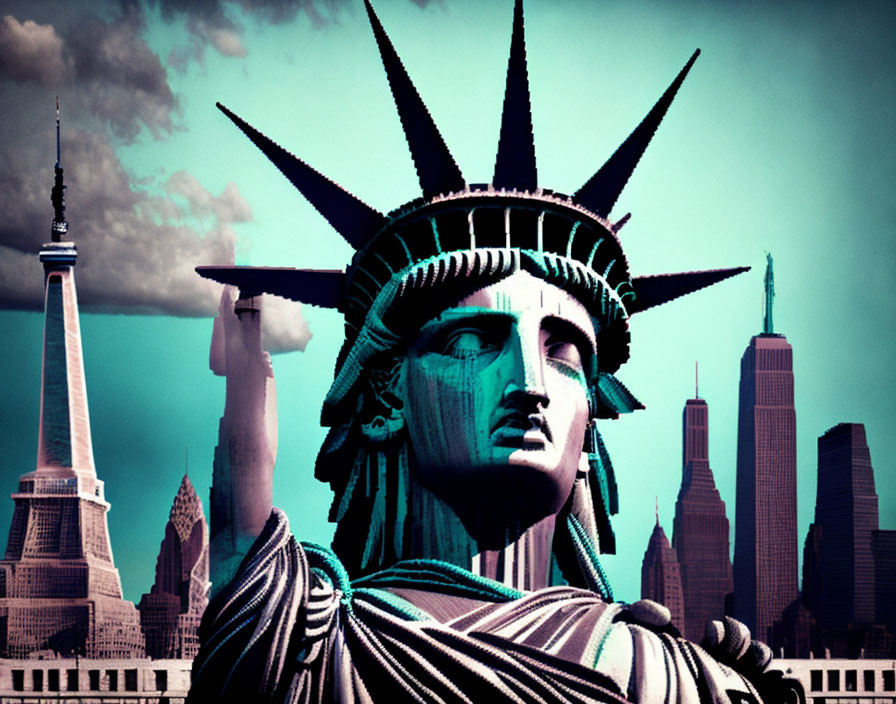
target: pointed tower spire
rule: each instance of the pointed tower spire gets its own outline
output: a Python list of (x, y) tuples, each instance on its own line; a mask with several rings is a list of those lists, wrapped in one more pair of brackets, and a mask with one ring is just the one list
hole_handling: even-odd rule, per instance
[(54, 210), (54, 218), (51, 228), (51, 237), (53, 242), (60, 242), (64, 240), (68, 230), (68, 225), (65, 219), (65, 189), (61, 156), (60, 116), (58, 95), (56, 101), (56, 126), (57, 158), (54, 169), (55, 175), (55, 181), (51, 193), (51, 200)]
[(770, 253), (766, 253), (767, 257), (767, 265), (764, 280), (764, 299), (765, 305), (763, 329), (763, 334), (769, 335), (774, 334), (773, 315), (773, 303), (775, 294), (774, 288), (773, 260)]
[(443, 193), (462, 191), (466, 185), (462, 174), (418, 92), (414, 86), (392, 44), (385, 32), (369, 1), (365, 0), (365, 4), (409, 148), (415, 165), (423, 195), (428, 199)]
[(220, 103), (215, 104), (263, 152), (346, 241), (356, 249), (363, 247), (371, 236), (385, 224), (386, 217), (277, 144)]
[(510, 54), (508, 65), (500, 135), (493, 181), (494, 187), (534, 191), (537, 187), (537, 175), (525, 44), (522, 0), (516, 0), (515, 4)]
[(695, 399), (699, 399), (699, 362), (695, 360)]
[(676, 94), (700, 52), (698, 48), (675, 79), (643, 120), (603, 166), (573, 195), (573, 199), (602, 217), (607, 217), (647, 147)]
[(146, 640), (146, 656), (156, 659), (194, 659), (198, 651), (199, 639), (197, 633), (202, 614), (208, 602), (209, 576), (209, 544), (208, 527), (199, 497), (192, 483), (185, 473), (172, 504), (156, 564), (155, 581), (149, 593), (144, 594), (138, 607)]
[(61, 151), (60, 128), (60, 119), (59, 100), (57, 95), (56, 98), (56, 125), (57, 147), (57, 155), (56, 166), (61, 168)]
[(144, 657), (145, 647), (138, 614), (132, 602), (123, 601), (119, 574), (114, 563), (106, 514), (110, 507), (105, 498), (103, 481), (97, 477), (93, 456), (74, 270), (78, 255), (75, 243), (63, 239), (66, 229), (63, 192), (58, 104), (56, 182), (51, 195), (54, 208), (53, 241), (43, 244), (39, 256), (45, 272), (45, 307), (40, 410), (36, 468), (20, 477), (14, 497), (15, 507), (7, 547), (0, 569), (5, 578), (0, 597), (0, 611), (8, 615), (0, 624), (0, 658), (24, 658), (37, 651), (55, 650), (59, 655), (104, 659)]

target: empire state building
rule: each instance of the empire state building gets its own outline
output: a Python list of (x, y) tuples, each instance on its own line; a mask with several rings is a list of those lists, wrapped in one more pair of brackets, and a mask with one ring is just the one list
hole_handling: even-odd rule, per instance
[(773, 624), (798, 596), (796, 513), (796, 417), (794, 405), (793, 355), (791, 346), (783, 335), (773, 331), (772, 304), (774, 293), (772, 259), (769, 255), (765, 281), (766, 310), (763, 333), (753, 336), (741, 360), (737, 462), (737, 479), (734, 565), (735, 617), (747, 625), (755, 639), (770, 643)]

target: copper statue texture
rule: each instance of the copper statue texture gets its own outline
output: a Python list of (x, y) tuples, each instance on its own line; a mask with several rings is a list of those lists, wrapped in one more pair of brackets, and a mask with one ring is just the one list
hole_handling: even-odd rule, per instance
[(614, 375), (628, 356), (628, 317), (745, 270), (741, 268), (632, 278), (616, 232), (628, 217), (612, 223), (609, 213), (696, 58), (696, 52), (657, 103), (608, 161), (572, 197), (538, 187), (532, 131), (521, 2), (516, 3), (497, 162), (490, 185), (467, 184), (368, 2), (368, 12), (424, 195), (385, 216), (294, 157), (222, 105), (221, 109), (259, 147), (357, 251), (346, 271), (200, 266), (200, 274), (240, 288), (245, 313), (254, 294), (267, 292), (343, 312), (347, 335), (321, 417), (329, 432), (317, 459), (316, 475), (336, 493), (329, 518), (337, 523), (332, 549), (295, 541), (283, 512), (270, 509), (270, 484), (237, 501), (220, 491), (252, 491), (250, 483), (235, 479), (215, 492), (234, 510), (230, 584), (219, 584), (203, 621), (190, 701), (388, 702), (759, 702), (770, 684), (763, 670), (771, 654), (732, 619), (712, 624), (703, 648), (680, 638), (663, 606), (645, 601), (630, 605), (615, 603), (597, 556), (615, 549), (610, 517), (618, 508), (613, 470), (596, 423), (642, 407)]

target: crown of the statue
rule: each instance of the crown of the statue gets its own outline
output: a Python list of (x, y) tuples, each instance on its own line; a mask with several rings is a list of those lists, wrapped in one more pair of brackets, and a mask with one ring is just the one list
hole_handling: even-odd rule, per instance
[[(199, 274), (253, 293), (270, 293), (310, 304), (339, 309), (346, 316), (347, 353), (381, 294), (390, 284), (389, 305), (409, 288), (426, 280), (438, 282), (447, 269), (465, 267), (475, 276), (506, 265), (509, 258), (577, 294), (603, 324), (623, 323), (631, 315), (746, 271), (746, 267), (631, 278), (617, 234), (629, 215), (613, 223), (609, 214), (700, 51), (696, 51), (646, 116), (603, 166), (571, 196), (538, 187), (525, 47), (522, 0), (516, 0), (499, 142), (493, 179), (490, 184), (467, 184), (370, 4), (364, 1), (419, 180), (423, 195), (388, 214), (380, 213), (278, 145), (221, 104), (219, 108), (254, 142), (356, 251), (346, 272), (264, 267), (197, 267)], [(627, 356), (627, 332), (624, 353), (614, 355), (616, 368)]]

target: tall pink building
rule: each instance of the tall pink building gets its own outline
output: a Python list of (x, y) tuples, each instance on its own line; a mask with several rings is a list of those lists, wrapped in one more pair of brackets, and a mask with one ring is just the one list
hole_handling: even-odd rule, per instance
[(198, 651), (198, 628), (202, 614), (208, 602), (209, 571), (208, 529), (200, 499), (185, 473), (174, 500), (157, 560), (155, 581), (150, 593), (144, 594), (138, 607), (146, 643), (146, 654), (152, 658), (192, 659)]
[(773, 332), (771, 313), (773, 294), (772, 264), (770, 256), (766, 277), (766, 313), (764, 331), (752, 338), (741, 360), (738, 437), (734, 573), (735, 617), (748, 626), (754, 638), (770, 644), (773, 623), (798, 596), (796, 504), (796, 427), (792, 349), (784, 336)]
[(683, 478), (676, 505), (672, 543), (677, 553), (680, 568), (684, 602), (684, 636), (697, 643), (704, 637), (706, 621), (720, 618), (725, 614), (725, 598), (733, 589), (729, 544), (729, 524), (724, 503), (716, 487), (708, 458), (708, 407), (705, 400), (697, 397), (686, 401), (683, 416)]
[(51, 196), (56, 213), (52, 228), (52, 242), (43, 245), (39, 256), (45, 271), (45, 316), (40, 423), (36, 469), (20, 477), (5, 557), (0, 563), (0, 654), (19, 659), (39, 650), (51, 650), (63, 655), (76, 654), (88, 657), (119, 658), (143, 656), (144, 642), (135, 605), (123, 599), (119, 575), (113, 561), (106, 516), (110, 506), (104, 497), (104, 483), (97, 478), (92, 450), (74, 274), (77, 252), (74, 243), (66, 240), (67, 224), (64, 217), (63, 172), (57, 155), (56, 182)]

